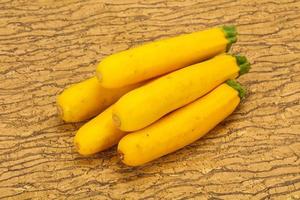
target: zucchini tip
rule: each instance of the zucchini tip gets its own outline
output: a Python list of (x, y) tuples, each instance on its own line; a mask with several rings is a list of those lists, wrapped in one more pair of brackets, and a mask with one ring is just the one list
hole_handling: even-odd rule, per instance
[(251, 67), (251, 65), (247, 58), (245, 56), (241, 55), (234, 55), (234, 56), (236, 59), (236, 61), (240, 69), (239, 74), (240, 75), (244, 75), (242, 74), (248, 73)]
[(237, 40), (237, 33), (238, 35), (236, 28), (236, 26), (232, 25), (226, 25), (222, 26), (222, 29), (224, 33), (226, 38), (227, 38), (228, 42), (226, 50), (228, 52), (230, 49), (233, 43), (235, 43)]
[(227, 86), (228, 85), (237, 91), (238, 91), (238, 92), (240, 99), (244, 99), (245, 98), (247, 93), (245, 88), (239, 83), (236, 80), (230, 79), (226, 81)]

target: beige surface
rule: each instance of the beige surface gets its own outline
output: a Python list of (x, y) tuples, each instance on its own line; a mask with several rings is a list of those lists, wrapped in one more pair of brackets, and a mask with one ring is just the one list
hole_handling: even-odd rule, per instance
[[(299, 62), (300, 54), (300, 2), (296, 0), (244, 0), (238, 2), (229, 0), (181, 1), (82, 1), (76, 0), (54, 1), (41, 0), (37, 1), (19, 1), (1, 0), (0, 5), (0, 171), (0, 199), (300, 199), (300, 115), (300, 66)], [(89, 158), (81, 157), (74, 151), (72, 141), (74, 133), (81, 124), (65, 124), (56, 116), (55, 97), (67, 85), (84, 79), (92, 75), (97, 62), (107, 55), (146, 42), (182, 33), (190, 32), (221, 24), (236, 24), (240, 33), (239, 41), (233, 48), (233, 52), (241, 52), (248, 56), (252, 63), (252, 71), (239, 79), (250, 90), (250, 95), (233, 115), (215, 129), (203, 139), (177, 152), (162, 158), (146, 166), (137, 168), (126, 167), (119, 162), (114, 148)]]

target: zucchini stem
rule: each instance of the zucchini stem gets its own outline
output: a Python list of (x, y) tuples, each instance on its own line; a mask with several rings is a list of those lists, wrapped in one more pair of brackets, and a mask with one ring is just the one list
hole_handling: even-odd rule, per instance
[(224, 33), (226, 38), (227, 38), (228, 42), (226, 50), (228, 52), (230, 49), (233, 43), (235, 43), (237, 40), (237, 31), (235, 26), (233, 25), (227, 25), (226, 27), (226, 25), (222, 27), (222, 29)]
[(241, 84), (234, 80), (230, 79), (226, 81), (227, 84), (234, 89), (238, 91), (240, 99), (244, 99), (245, 98), (247, 93), (246, 90)]
[(240, 68), (239, 75), (244, 75), (242, 74), (248, 73), (251, 67), (251, 65), (245, 56), (241, 55), (234, 55), (234, 56), (236, 59), (236, 61), (238, 65)]

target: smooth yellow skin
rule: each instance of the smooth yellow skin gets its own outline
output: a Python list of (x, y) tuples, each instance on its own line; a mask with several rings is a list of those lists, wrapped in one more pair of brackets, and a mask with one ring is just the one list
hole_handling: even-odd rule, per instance
[(130, 85), (123, 88), (115, 89), (107, 89), (102, 87), (95, 76), (79, 83), (73, 85), (66, 89), (58, 96), (57, 101), (59, 111), (62, 119), (67, 122), (78, 122), (86, 120), (100, 113), (109, 106), (117, 101), (122, 95), (135, 88), (141, 85), (141, 84)]
[(173, 71), (207, 59), (225, 51), (228, 43), (222, 28), (213, 28), (211, 29), (183, 35), (150, 43), (134, 48), (111, 55), (102, 60), (97, 67), (97, 76), (103, 87), (108, 88), (116, 88), (135, 83)]
[(121, 139), (118, 146), (118, 151), (122, 160), (126, 165), (133, 166), (141, 165), (177, 150), (197, 140), (207, 133), (234, 111), (240, 101), (237, 91), (226, 84), (222, 84), (211, 92), (205, 96), (186, 106), (181, 108), (166, 116), (150, 126), (142, 130), (129, 134)]
[(207, 61), (190, 66), (176, 71), (161, 77), (143, 86), (131, 91), (120, 98), (113, 107), (113, 118), (117, 126), (124, 131), (135, 131), (144, 128), (162, 117), (168, 113), (189, 103), (204, 95), (228, 79), (233, 79), (237, 77), (239, 73), (239, 67), (234, 56), (222, 54)]
[(82, 155), (91, 155), (98, 152), (102, 151), (118, 143), (121, 138), (125, 135), (125, 133), (116, 128), (112, 121), (111, 116), (111, 112), (112, 108), (110, 107), (105, 110), (105, 111), (94, 118), (82, 126), (78, 131), (74, 139), (75, 146), (77, 147), (78, 152)]

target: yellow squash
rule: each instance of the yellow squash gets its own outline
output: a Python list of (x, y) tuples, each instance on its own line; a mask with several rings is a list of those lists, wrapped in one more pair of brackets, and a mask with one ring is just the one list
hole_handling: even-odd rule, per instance
[(207, 59), (225, 51), (230, 48), (231, 44), (236, 41), (236, 30), (234, 26), (225, 26), (210, 29), (189, 34), (186, 34), (171, 38), (145, 44), (141, 46), (111, 55), (102, 60), (97, 67), (97, 76), (103, 87), (108, 88), (116, 88), (135, 83), (173, 71)]
[(105, 111), (94, 118), (82, 126), (78, 131), (74, 139), (75, 146), (76, 146), (79, 153), (83, 155), (90, 155), (99, 152), (108, 148), (118, 143), (121, 138), (125, 135), (125, 133), (116, 128), (112, 121), (111, 116), (111, 106), (105, 110)]
[(113, 119), (116, 125), (123, 131), (135, 131), (144, 128), (162, 117), (168, 113), (189, 103), (204, 95), (228, 79), (233, 79), (244, 73), (248, 72), (250, 65), (246, 58), (242, 56), (235, 56), (222, 54), (204, 62), (193, 65), (176, 71), (161, 77), (143, 86), (131, 91), (120, 98), (115, 104), (113, 108)]
[(212, 129), (233, 112), (239, 103), (241, 98), (245, 95), (245, 92), (237, 82), (231, 80), (221, 85), (205, 96), (186, 106), (181, 108), (166, 116), (150, 126), (142, 130), (131, 133), (122, 138), (118, 145), (118, 151), (122, 160), (126, 165), (133, 166), (141, 165), (177, 150), (197, 140)]
[(75, 84), (70, 87), (66, 89), (58, 96), (57, 101), (59, 111), (62, 119), (67, 122), (77, 122), (86, 120), (100, 113), (106, 108), (117, 101), (122, 95), (135, 88), (141, 85), (141, 84), (130, 85), (123, 88), (115, 89), (107, 89), (102, 87), (95, 76), (79, 83)]

